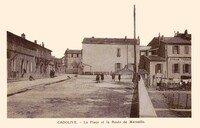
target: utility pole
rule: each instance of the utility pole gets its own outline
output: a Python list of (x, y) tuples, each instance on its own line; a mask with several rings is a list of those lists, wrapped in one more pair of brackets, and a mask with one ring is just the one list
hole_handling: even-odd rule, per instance
[(131, 112), (130, 117), (139, 117), (139, 100), (138, 85), (138, 78), (137, 67), (136, 58), (137, 60), (136, 55), (136, 42), (137, 44), (136, 37), (136, 19), (135, 8), (135, 4), (134, 7), (134, 16), (133, 14), (134, 20), (134, 60), (133, 71), (134, 69), (133, 76), (133, 83), (135, 87), (133, 91), (133, 102), (131, 106)]
[(136, 19), (135, 8), (135, 4), (134, 7), (134, 68), (133, 66), (135, 74), (137, 71), (137, 67), (136, 58), (137, 60), (136, 55), (136, 42), (137, 44), (136, 39)]

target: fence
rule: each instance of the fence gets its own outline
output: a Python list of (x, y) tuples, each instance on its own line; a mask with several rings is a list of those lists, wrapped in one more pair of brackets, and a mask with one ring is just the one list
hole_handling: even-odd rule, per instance
[(168, 109), (173, 110), (175, 111), (173, 112), (179, 113), (177, 114), (182, 116), (180, 117), (191, 117), (191, 92), (185, 92), (181, 91), (183, 92), (176, 92), (164, 94), (167, 97), (168, 101), (168, 105), (170, 108)]

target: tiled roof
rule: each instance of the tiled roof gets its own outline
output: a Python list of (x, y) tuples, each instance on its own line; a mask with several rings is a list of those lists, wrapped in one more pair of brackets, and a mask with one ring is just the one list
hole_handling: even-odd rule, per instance
[(51, 50), (44, 47), (38, 44), (32, 42), (28, 40), (14, 34), (8, 31), (7, 32), (7, 42), (11, 43), (15, 43), (16, 44), (32, 50), (37, 50), (35, 49), (39, 48), (50, 51), (51, 53), (52, 51)]
[(191, 44), (191, 41), (186, 39), (184, 39), (180, 37), (164, 37), (161, 41), (168, 44)]
[(65, 55), (67, 53), (72, 54), (70, 53), (78, 54), (76, 53), (81, 53), (81, 50), (72, 50), (68, 49), (65, 51)]
[(151, 61), (165, 61), (165, 59), (159, 56), (155, 55), (148, 55), (150, 56), (145, 56)]
[[(115, 44), (122, 45), (129, 44), (133, 45), (134, 43), (134, 39), (130, 39), (120, 38), (97, 38), (91, 37), (93, 38), (84, 38), (82, 42), (84, 44)], [(138, 41), (137, 44), (139, 44)]]
[[(179, 37), (165, 37), (161, 38), (160, 36), (160, 41), (167, 44), (174, 44), (178, 45), (176, 44), (185, 45), (183, 44), (187, 45), (191, 45), (191, 40), (189, 40)], [(147, 46), (152, 46), (152, 48), (158, 48), (159, 46), (159, 37), (154, 37), (152, 40)]]

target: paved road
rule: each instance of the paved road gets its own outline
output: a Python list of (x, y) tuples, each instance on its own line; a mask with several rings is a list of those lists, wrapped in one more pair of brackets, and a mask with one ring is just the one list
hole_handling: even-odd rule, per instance
[(85, 117), (104, 117), (129, 117), (131, 109), (132, 93), (133, 91), (132, 86), (131, 79), (124, 79), (120, 82), (115, 82), (111, 80), (109, 76), (105, 76), (105, 80), (100, 83), (95, 83), (95, 76), (79, 76), (63, 82), (46, 85), (37, 86), (31, 90), (21, 93), (14, 95), (8, 97), (8, 118), (69, 118), (74, 117), (78, 118)]

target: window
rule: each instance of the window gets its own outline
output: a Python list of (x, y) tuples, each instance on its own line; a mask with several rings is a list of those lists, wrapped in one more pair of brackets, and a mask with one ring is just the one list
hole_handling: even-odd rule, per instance
[(115, 66), (115, 70), (117, 71), (121, 69), (121, 63), (116, 63)]
[(189, 64), (184, 64), (183, 67), (183, 73), (190, 73), (191, 71), (191, 65)]
[(162, 64), (156, 64), (155, 67), (155, 74), (160, 73), (162, 73)]
[(179, 54), (179, 46), (173, 46), (173, 50), (172, 48), (173, 51), (173, 54)]
[(179, 64), (173, 64), (172, 67), (172, 72), (175, 73), (179, 73)]
[(73, 54), (71, 54), (72, 59), (73, 58)]
[(16, 71), (16, 60), (14, 58), (11, 62), (11, 69), (12, 71)]
[(121, 53), (120, 48), (117, 48), (117, 57), (120, 57), (121, 55)]
[(189, 54), (189, 46), (185, 46), (185, 51), (184, 49), (185, 53), (185, 54)]
[(77, 54), (77, 57), (79, 57), (79, 54)]
[(33, 66), (31, 61), (30, 66), (31, 66), (30, 69), (31, 73), (33, 69), (32, 65)]

